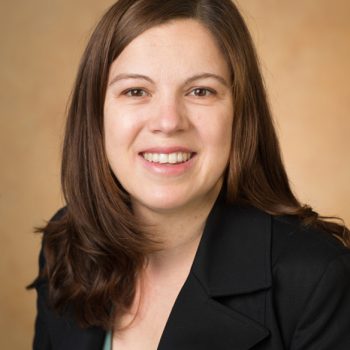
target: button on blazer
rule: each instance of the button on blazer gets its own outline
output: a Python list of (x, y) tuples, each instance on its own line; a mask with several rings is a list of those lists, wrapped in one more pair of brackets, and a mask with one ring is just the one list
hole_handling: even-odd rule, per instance
[[(304, 227), (297, 218), (284, 216), (272, 216), (252, 207), (225, 203), (221, 195), (214, 205), (208, 217), (190, 272), (174, 304), (156, 350), (350, 350), (350, 250), (328, 233)], [(37, 314), (35, 326), (34, 349), (71, 350), (102, 350), (106, 332), (97, 326), (82, 330), (70, 316), (58, 316), (48, 307), (46, 281), (41, 281), (37, 286)], [(42, 252), (40, 258), (40, 269), (45, 263)], [(61, 210), (53, 220), (63, 214)]]

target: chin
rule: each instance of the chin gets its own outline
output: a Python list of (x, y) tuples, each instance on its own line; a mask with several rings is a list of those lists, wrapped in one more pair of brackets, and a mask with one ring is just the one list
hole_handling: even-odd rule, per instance
[(151, 193), (146, 196), (140, 196), (135, 198), (135, 205), (138, 205), (141, 210), (141, 207), (157, 212), (170, 211), (180, 209), (187, 206), (191, 202), (191, 198), (187, 195), (182, 195), (179, 193), (175, 194), (173, 193), (165, 192), (163, 193)]

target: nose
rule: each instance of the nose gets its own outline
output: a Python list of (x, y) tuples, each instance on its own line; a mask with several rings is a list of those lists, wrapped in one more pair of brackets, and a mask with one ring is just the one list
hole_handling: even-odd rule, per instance
[(160, 96), (154, 103), (152, 116), (149, 122), (149, 129), (154, 133), (172, 134), (184, 131), (188, 128), (189, 124), (185, 109), (181, 101), (181, 98), (174, 96)]

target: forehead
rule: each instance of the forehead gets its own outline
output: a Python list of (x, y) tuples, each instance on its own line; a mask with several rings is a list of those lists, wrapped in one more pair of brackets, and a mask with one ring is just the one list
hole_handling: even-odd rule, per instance
[(122, 73), (139, 73), (153, 75), (177, 75), (178, 77), (204, 71), (228, 76), (229, 72), (229, 68), (224, 57), (219, 48), (213, 35), (206, 27), (196, 20), (190, 19), (181, 19), (172, 21), (149, 29), (137, 37), (126, 47), (112, 64), (111, 69), (111, 75)]

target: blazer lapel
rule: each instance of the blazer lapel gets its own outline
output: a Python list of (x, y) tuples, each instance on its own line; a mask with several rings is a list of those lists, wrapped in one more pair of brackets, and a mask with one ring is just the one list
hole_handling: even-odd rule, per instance
[(221, 197), (217, 201), (209, 216), (189, 275), (179, 294), (171, 312), (160, 341), (158, 350), (192, 349), (210, 350), (215, 349), (226, 350), (246, 350), (250, 349), (269, 335), (269, 331), (264, 325), (266, 292), (271, 286), (270, 251), (271, 229), (269, 216), (255, 209), (233, 205), (226, 205)]
[(52, 311), (48, 310), (49, 316), (47, 317), (48, 327), (50, 329), (52, 349), (55, 350), (102, 350), (106, 333), (103, 329), (96, 327), (84, 328), (80, 328), (74, 319), (66, 314), (63, 318)]
[[(211, 350), (215, 349), (226, 350), (246, 350), (250, 349), (259, 342), (268, 337), (269, 331), (264, 325), (266, 292), (271, 286), (270, 247), (271, 233), (270, 220), (269, 216), (253, 208), (225, 204), (222, 194), (216, 202), (209, 216), (188, 277), (181, 290), (172, 309), (159, 343), (158, 350)], [(72, 321), (57, 320), (57, 325), (50, 324), (56, 329), (56, 334), (60, 340), (56, 348), (64, 350), (72, 349), (101, 350), (106, 333), (102, 329), (94, 328), (82, 330)]]
[(95, 327), (87, 329), (82, 329), (74, 325), (70, 327), (66, 329), (67, 334), (63, 335), (63, 340), (59, 348), (63, 350), (73, 349), (78, 350), (76, 349), (93, 350), (102, 350), (106, 334), (106, 332), (99, 328)]

